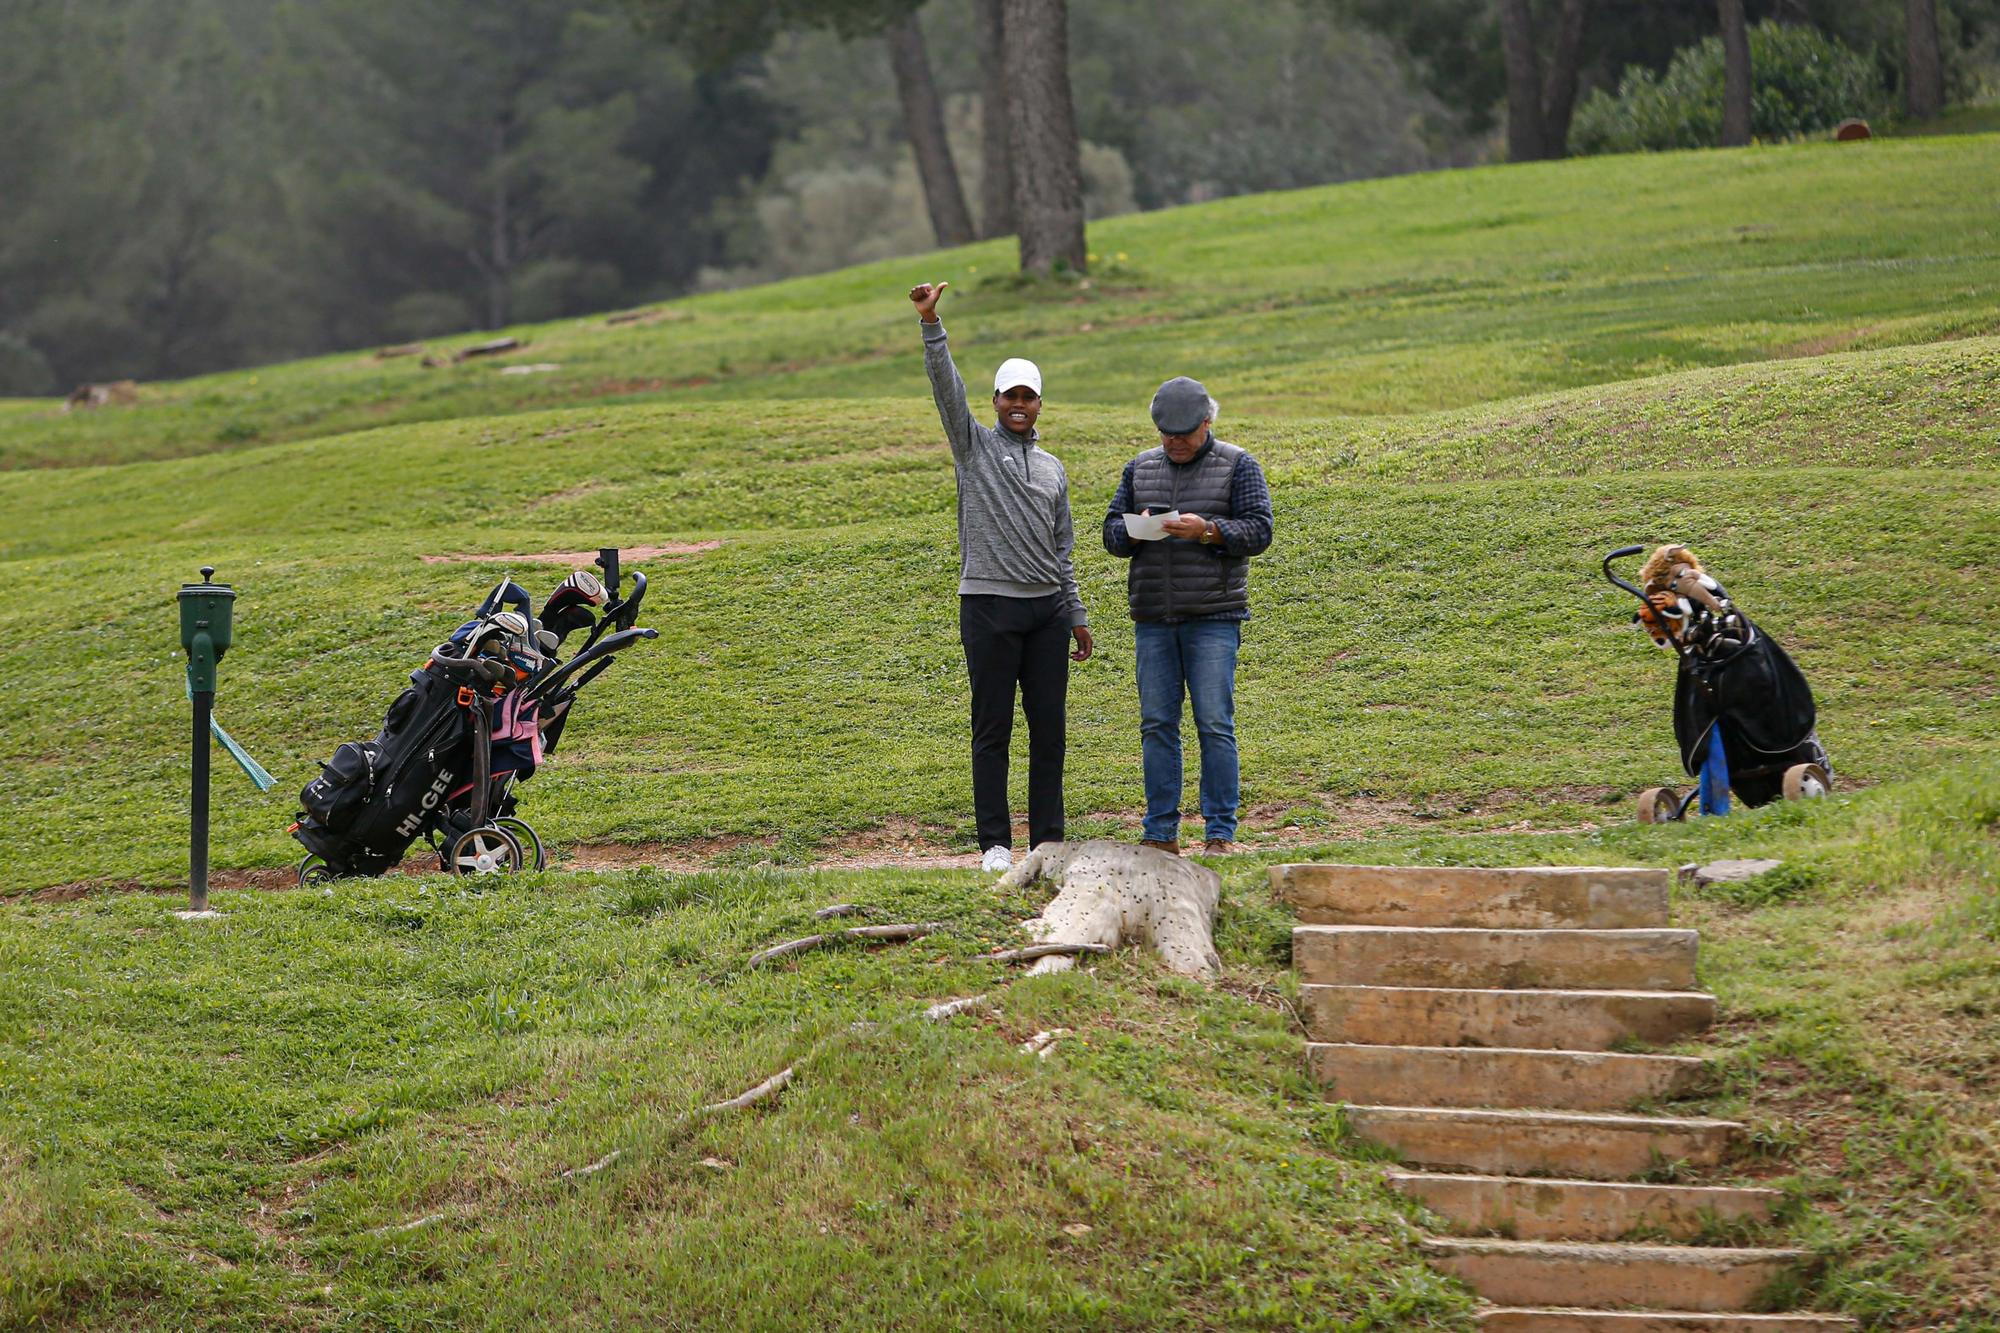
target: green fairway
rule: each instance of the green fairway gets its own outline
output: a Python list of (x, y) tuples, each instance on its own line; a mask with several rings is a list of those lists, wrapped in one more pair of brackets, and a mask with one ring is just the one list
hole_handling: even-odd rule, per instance
[[(0, 1327), (1470, 1328), (1470, 1299), (1419, 1263), (1410, 1222), (1303, 1076), (1285, 917), (1264, 891), (1262, 865), (1301, 856), (1443, 864), (1677, 864), (1727, 855), (1782, 855), (1782, 873), (1680, 901), (1730, 1019), (1712, 1039), (1728, 1078), (1706, 1109), (1750, 1117), (1759, 1156), (1742, 1167), (1816, 1205), (1797, 1233), (1832, 1262), (1817, 1301), (1886, 1328), (2000, 1329), (1997, 850), (2000, 659), (1988, 596), (2000, 549), (2000, 142), (1989, 135), (1618, 158), (1428, 175), (1236, 200), (1094, 224), (1091, 287), (1022, 288), (1003, 243), (525, 331), (520, 353), (431, 368), (366, 352), (143, 388), (139, 406), (60, 414), (47, 402), (0, 404), (0, 679)], [(1201, 375), (1272, 481), (1277, 540), (1256, 563), (1238, 692), (1248, 855), (1225, 863), (1221, 987), (1179, 982), (1135, 955), (997, 992), (998, 1013), (925, 1024), (923, 1006), (1006, 980), (976, 956), (1034, 908), (966, 872), (813, 869), (870, 838), (952, 853), (973, 847), (952, 482), (904, 289), (933, 277), (968, 382), (1019, 352), (1046, 369), (1044, 441), (1068, 466), (1097, 657), (1072, 672), (1067, 793), (1071, 834), (1129, 837), (1141, 802), (1131, 622), (1097, 527), (1161, 377)], [(298, 791), (338, 743), (372, 734), (406, 677), (506, 571), (543, 597), (565, 570), (524, 557), (611, 545), (687, 547), (650, 560), (645, 622), (660, 630), (584, 695), (558, 755), (522, 794), (557, 863), (550, 874), (480, 884), (398, 877), (316, 893), (219, 892), (225, 919), (191, 930), (168, 915), (186, 872), (188, 719), (172, 592), (206, 563), (241, 592), (216, 711), (279, 783), (260, 795), (218, 754), (214, 864), (281, 877)], [(1841, 796), (1675, 828), (1632, 825), (1631, 796), (1680, 775), (1669, 722), (1674, 662), (1639, 635), (1596, 561), (1615, 545), (1688, 542), (1812, 681)], [(843, 899), (949, 928), (916, 945), (817, 953), (768, 974), (740, 964)], [(791, 1064), (800, 1072), (778, 1105), (695, 1124), (681, 1117)], [(705, 870), (582, 873), (562, 857), (583, 847)], [(1046, 1063), (1014, 1048), (1055, 1026), (1075, 1030)]]
[[(223, 665), (220, 716), (282, 782), (262, 797), (223, 772), (216, 864), (276, 865), (298, 854), (285, 832), (299, 788), (338, 741), (368, 735), (407, 675), (508, 564), (424, 563), (423, 555), (591, 550), (602, 543), (721, 540), (719, 549), (653, 562), (648, 618), (663, 638), (633, 652), (586, 698), (560, 757), (530, 788), (534, 817), (557, 841), (740, 837), (782, 842), (789, 856), (888, 819), (914, 820), (947, 844), (970, 841), (951, 482), (927, 402), (841, 402), (837, 432), (811, 404), (631, 406), (397, 428), (200, 459), (0, 476), (10, 574), (87, 594), (0, 608), (0, 649), (18, 698), (1, 775), (0, 891), (102, 877), (166, 882), (184, 867), (186, 724), (165, 594), (207, 560), (240, 585), (239, 646)], [(1645, 785), (1678, 778), (1668, 721), (1672, 665), (1629, 626), (1630, 602), (1596, 574), (1596, 557), (1625, 541), (1683, 538), (1708, 555), (1748, 610), (1799, 654), (1824, 701), (1823, 735), (1845, 780), (1872, 783), (2000, 747), (1990, 626), (1979, 591), (2000, 557), (1993, 437), (2000, 342), (1987, 340), (1695, 374), (1451, 414), (1359, 424), (1247, 417), (1234, 437), (1262, 456), (1276, 491), (1280, 540), (1259, 563), (1239, 696), (1251, 827), (1327, 821), (1326, 802), (1366, 795), (1449, 815), (1479, 805), (1487, 822), (1569, 823)], [(1069, 408), (1046, 434), (1068, 464), (1080, 519), (1079, 575), (1100, 631), (1101, 657), (1074, 672), (1069, 800), (1078, 816), (1131, 811), (1137, 799), (1137, 725), (1121, 569), (1094, 537), (1132, 438), (1108, 410)], [(186, 519), (161, 525), (153, 505), (199, 494)], [(561, 568), (514, 565), (540, 596)]]

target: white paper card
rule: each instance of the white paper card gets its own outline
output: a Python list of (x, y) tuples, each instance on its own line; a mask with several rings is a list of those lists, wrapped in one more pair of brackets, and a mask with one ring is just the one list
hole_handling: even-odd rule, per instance
[(1169, 521), (1178, 520), (1180, 515), (1176, 509), (1162, 514), (1144, 515), (1127, 513), (1123, 516), (1129, 536), (1134, 540), (1160, 540), (1167, 536), (1164, 525)]

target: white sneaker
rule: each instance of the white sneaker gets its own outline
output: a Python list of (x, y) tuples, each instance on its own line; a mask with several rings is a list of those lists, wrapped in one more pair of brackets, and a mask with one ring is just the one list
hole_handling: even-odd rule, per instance
[(1012, 861), (1011, 850), (1006, 846), (995, 845), (985, 851), (981, 864), (982, 870), (987, 873), (1003, 873), (1011, 867)]

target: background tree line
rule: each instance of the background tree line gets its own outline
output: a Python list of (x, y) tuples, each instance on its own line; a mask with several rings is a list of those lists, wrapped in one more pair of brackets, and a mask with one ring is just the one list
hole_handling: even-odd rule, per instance
[[(455, 0), (12, 0), (0, 13), (0, 394), (48, 393), (86, 379), (155, 378), (593, 310), (997, 235), (1019, 234), (1024, 268), (1083, 271), (1086, 216), (1480, 160), (1676, 142), (1624, 128), (1612, 97), (1704, 98), (1703, 66), (1676, 74), (1708, 42), (1729, 71), (1722, 137), (1739, 136), (1737, 34), (1764, 20), (1812, 30), (1878, 94), (1921, 116), (1970, 93), (1995, 65), (2000, 0), (1277, 0), (1249, 7), (1229, 0), (931, 0), (512, 0), (504, 5)], [(1591, 127), (1573, 141), (1578, 106), (1592, 97)]]

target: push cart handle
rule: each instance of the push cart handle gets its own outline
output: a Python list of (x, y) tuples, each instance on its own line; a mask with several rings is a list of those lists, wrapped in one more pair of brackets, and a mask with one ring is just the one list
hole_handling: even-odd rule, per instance
[(446, 679), (494, 684), (502, 680), (510, 669), (507, 663), (501, 659), (469, 658), (434, 652), (430, 661)]
[(1612, 561), (1641, 553), (1645, 548), (1641, 545), (1628, 545), (1609, 552), (1600, 564), (1606, 578), (1615, 585), (1629, 592), (1643, 603), (1648, 600), (1639, 588), (1615, 575), (1610, 568)]

